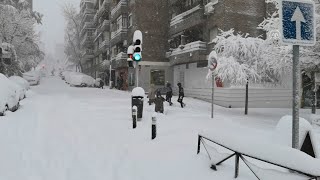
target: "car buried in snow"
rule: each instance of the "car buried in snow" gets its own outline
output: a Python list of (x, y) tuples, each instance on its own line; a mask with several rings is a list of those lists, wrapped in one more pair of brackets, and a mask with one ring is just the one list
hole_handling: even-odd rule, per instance
[(18, 109), (20, 104), (19, 103), (20, 98), (22, 95), (21, 89), (19, 89), (19, 86), (13, 82), (9, 80), (6, 76), (0, 73), (0, 82), (1, 86), (0, 91), (0, 116), (3, 116), (7, 110), (9, 110), (13, 112), (17, 110)]
[(23, 74), (23, 78), (28, 81), (31, 86), (38, 85), (39, 85), (40, 81), (40, 74), (36, 71), (32, 71), (24, 73)]

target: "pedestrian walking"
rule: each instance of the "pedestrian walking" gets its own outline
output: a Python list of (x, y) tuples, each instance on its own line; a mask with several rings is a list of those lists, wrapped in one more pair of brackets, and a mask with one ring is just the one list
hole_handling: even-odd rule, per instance
[(171, 106), (173, 104), (171, 100), (172, 98), (173, 93), (172, 88), (170, 83), (167, 83), (166, 88), (166, 100), (169, 104)]
[(100, 79), (99, 82), (99, 88), (104, 89), (104, 83), (102, 79)]
[(155, 85), (153, 84), (151, 84), (150, 87), (148, 95), (149, 101), (148, 100), (149, 104), (149, 105), (153, 104), (156, 97)]
[(177, 85), (179, 89), (179, 96), (177, 101), (180, 103), (182, 108), (185, 107), (185, 103), (183, 103), (184, 94), (184, 90), (181, 83), (178, 83)]
[(155, 101), (154, 99), (155, 107), (155, 112), (162, 113), (164, 113), (164, 107), (163, 102), (166, 100), (161, 96), (161, 92), (159, 91), (157, 91)]

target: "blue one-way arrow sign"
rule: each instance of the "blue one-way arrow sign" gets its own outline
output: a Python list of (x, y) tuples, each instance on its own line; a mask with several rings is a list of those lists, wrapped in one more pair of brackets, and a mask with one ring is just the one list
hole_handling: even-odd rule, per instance
[(315, 44), (316, 40), (315, 14), (315, 3), (311, 0), (280, 0), (280, 27), (282, 35), (281, 37), (282, 43), (286, 44), (297, 45), (312, 46)]

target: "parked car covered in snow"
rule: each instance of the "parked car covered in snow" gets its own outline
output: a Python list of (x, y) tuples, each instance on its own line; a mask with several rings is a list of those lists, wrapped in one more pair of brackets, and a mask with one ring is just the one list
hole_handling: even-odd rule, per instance
[(36, 71), (32, 71), (24, 73), (23, 74), (23, 78), (28, 81), (31, 86), (34, 85), (38, 85), (40, 82), (40, 73)]
[(19, 108), (19, 101), (21, 93), (19, 89), (19, 86), (14, 83), (11, 81), (4, 75), (0, 73), (0, 82), (1, 86), (0, 91), (0, 116), (3, 116), (6, 110), (15, 111)]
[(19, 76), (12, 76), (8, 78), (10, 79), (10, 80), (16, 83), (21, 86), (25, 89), (28, 90), (30, 89), (30, 85), (29, 85), (28, 81), (23, 78)]
[(71, 72), (67, 74), (65, 79), (67, 83), (71, 85), (71, 86), (80, 87), (94, 87), (95, 81), (95, 79), (90, 76), (86, 75), (82, 73), (76, 72)]
[(18, 76), (12, 76), (8, 78), (10, 79), (9, 80), (16, 84), (19, 87), (17, 87), (19, 91), (18, 91), (20, 99), (21, 100), (25, 98), (26, 97), (26, 93), (29, 88), (30, 90), (30, 86), (28, 82), (24, 79)]

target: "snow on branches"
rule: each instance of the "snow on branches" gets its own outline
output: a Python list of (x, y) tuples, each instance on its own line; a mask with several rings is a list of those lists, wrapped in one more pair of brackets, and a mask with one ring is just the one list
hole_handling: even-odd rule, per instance
[(216, 44), (215, 49), (218, 55), (218, 65), (215, 71), (216, 76), (224, 81), (228, 81), (234, 85), (241, 85), (246, 84), (248, 80), (252, 82), (261, 82), (280, 83), (280, 77), (283, 72), (287, 69), (287, 58), (291, 57), (286, 55), (290, 52), (290, 49), (284, 49), (277, 47), (271, 42), (258, 37), (257, 38), (251, 37), (247, 34), (244, 35), (239, 33), (237, 35), (232, 28), (231, 30), (223, 32), (213, 40)]

